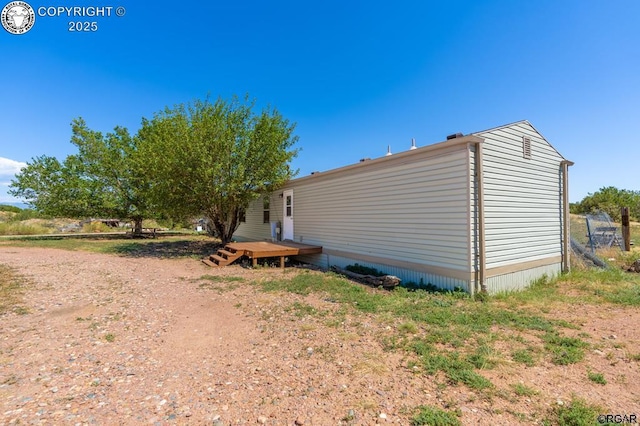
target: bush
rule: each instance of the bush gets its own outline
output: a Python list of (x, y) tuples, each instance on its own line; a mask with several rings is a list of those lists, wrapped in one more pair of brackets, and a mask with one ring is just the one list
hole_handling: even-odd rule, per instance
[(411, 419), (411, 426), (418, 426), (427, 425), (430, 426), (459, 426), (461, 423), (456, 414), (433, 407), (427, 406), (418, 406), (419, 412)]
[(357, 263), (353, 264), (355, 265), (349, 265), (345, 267), (345, 269), (351, 272), (352, 272), (363, 275), (382, 276), (386, 275), (385, 273), (378, 270), (374, 268), (364, 266)]
[(7, 205), (0, 204), (0, 211), (3, 211), (15, 213), (19, 213), (23, 210), (20, 208), (15, 206)]
[(110, 232), (114, 229), (105, 224), (101, 222), (95, 221), (87, 223), (85, 223), (82, 227), (82, 232), (85, 233), (91, 233)]
[(640, 191), (635, 191), (623, 189), (619, 189), (612, 186), (601, 188), (593, 194), (589, 193), (584, 199), (570, 207), (572, 213), (594, 213), (598, 211), (605, 211), (614, 221), (619, 222), (621, 217), (620, 207), (629, 207), (631, 220), (640, 220)]
[(18, 222), (9, 222), (5, 223), (0, 223), (0, 235), (31, 235), (46, 234), (51, 232), (51, 230), (43, 226), (37, 225), (31, 225), (25, 224)]
[(34, 210), (30, 209), (21, 209), (17, 214), (12, 217), (11, 221), (20, 221), (32, 219), (37, 218), (48, 218)]
[(599, 414), (604, 411), (598, 407), (592, 406), (581, 399), (573, 399), (568, 405), (559, 405), (552, 409), (550, 418), (544, 424), (566, 426), (584, 426), (597, 424), (596, 420)]

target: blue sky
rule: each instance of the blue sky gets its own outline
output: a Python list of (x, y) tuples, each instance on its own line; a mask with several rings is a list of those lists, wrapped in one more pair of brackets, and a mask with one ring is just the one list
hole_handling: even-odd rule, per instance
[[(273, 1), (267, 0), (166, 2), (147, 3), (122, 0), (114, 2), (96, 1), (27, 2), (35, 9), (54, 6), (113, 6), (112, 17), (80, 18), (36, 16), (35, 26), (25, 35), (13, 35), (0, 28), (0, 45), (3, 57), (0, 73), (0, 202), (12, 201), (6, 193), (8, 183), (21, 164), (43, 154), (62, 158), (74, 152), (70, 139), (70, 121), (81, 115), (92, 129), (105, 132), (120, 124), (135, 133), (142, 118), (169, 106), (199, 98), (250, 94), (261, 106), (271, 104), (296, 124), (301, 153), (294, 163), (301, 176), (357, 162), (361, 158), (383, 156), (389, 144), (393, 153), (408, 149), (412, 137), (421, 146), (441, 141), (450, 133), (471, 133), (527, 118), (566, 158), (577, 163), (570, 170), (570, 200), (576, 201), (604, 186), (640, 190), (637, 167), (640, 156), (640, 139), (634, 127), (640, 120), (640, 0), (435, 1)], [(69, 21), (96, 21), (97, 32), (68, 32)], [(113, 10), (120, 5), (126, 9), (126, 15), (117, 18)]]

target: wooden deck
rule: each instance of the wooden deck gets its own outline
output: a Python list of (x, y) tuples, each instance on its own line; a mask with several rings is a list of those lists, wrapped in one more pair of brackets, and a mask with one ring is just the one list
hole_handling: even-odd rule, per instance
[(280, 257), (280, 267), (284, 268), (285, 257), (299, 255), (322, 253), (322, 246), (317, 246), (304, 244), (291, 241), (272, 242), (264, 241), (257, 242), (243, 242), (229, 243), (215, 254), (203, 259), (204, 263), (210, 266), (226, 266), (242, 256), (246, 256), (252, 259), (252, 265), (256, 267), (258, 258)]

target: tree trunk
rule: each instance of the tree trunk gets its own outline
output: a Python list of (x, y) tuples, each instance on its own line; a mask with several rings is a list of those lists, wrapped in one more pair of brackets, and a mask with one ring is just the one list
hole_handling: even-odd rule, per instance
[(143, 219), (141, 218), (134, 218), (134, 225), (133, 234), (136, 235), (140, 235), (142, 234), (143, 224), (142, 226)]
[(225, 245), (231, 241), (238, 226), (238, 220), (240, 208), (236, 207), (233, 207), (228, 215), (221, 214), (219, 211), (214, 212), (208, 216), (209, 223), (208, 228), (211, 236), (211, 231), (215, 231), (215, 235), (220, 239), (222, 244)]

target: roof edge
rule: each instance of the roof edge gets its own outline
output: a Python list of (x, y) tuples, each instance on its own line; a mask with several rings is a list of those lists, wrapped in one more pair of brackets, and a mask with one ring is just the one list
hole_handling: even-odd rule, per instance
[(359, 167), (368, 167), (375, 164), (379, 164), (388, 161), (395, 162), (400, 160), (397, 159), (410, 158), (414, 155), (421, 153), (425, 153), (442, 149), (446, 149), (451, 147), (473, 143), (474, 144), (482, 143), (485, 139), (473, 134), (452, 139), (416, 148), (416, 149), (404, 151), (387, 156), (383, 156), (362, 162), (355, 163), (340, 167), (292, 179), (287, 183), (297, 182), (308, 179), (312, 179), (344, 172), (355, 169)]
[(561, 158), (565, 161), (567, 161), (573, 165), (574, 163), (568, 160), (556, 149), (554, 145), (550, 143), (546, 137), (530, 122), (528, 120), (524, 119), (507, 124), (476, 132), (471, 133), (474, 135), (478, 135), (482, 133), (486, 133), (504, 128), (510, 127), (519, 124), (526, 124), (532, 128), (558, 155)]

